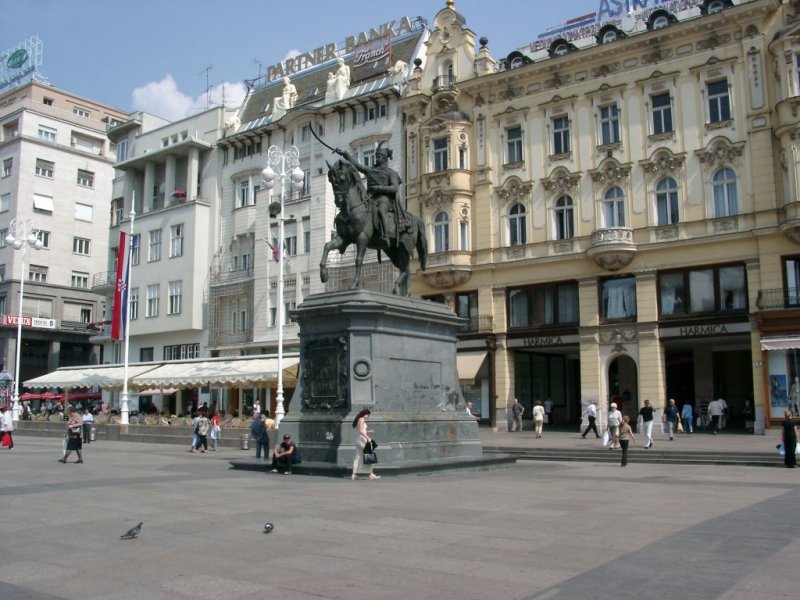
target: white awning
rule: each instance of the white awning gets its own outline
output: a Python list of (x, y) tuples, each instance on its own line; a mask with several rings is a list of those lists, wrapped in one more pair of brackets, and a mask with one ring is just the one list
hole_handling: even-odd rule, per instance
[(139, 391), (138, 394), (140, 396), (150, 396), (167, 395), (171, 395), (177, 392), (177, 388), (167, 388), (163, 389), (148, 389)]
[[(213, 359), (201, 361), (186, 361), (166, 363), (131, 380), (133, 387), (138, 389), (155, 388), (190, 388), (208, 385), (215, 386), (262, 386), (277, 380), (278, 359), (274, 357), (266, 358), (262, 357), (256, 358), (241, 357), (228, 359)], [(299, 357), (288, 357), (283, 359), (284, 375), (299, 363)]]
[(487, 355), (487, 351), (476, 351), (474, 352), (461, 352), (457, 354), (456, 359), (458, 376), (459, 380), (475, 380), (479, 371), (483, 365)]
[[(71, 388), (95, 386), (112, 391), (117, 391), (123, 389), (124, 365), (107, 365), (105, 366), (65, 367), (52, 372), (23, 382), (23, 386), (33, 388)], [(156, 368), (158, 364), (146, 364), (128, 365), (128, 385), (130, 386), (133, 378)]]
[(761, 349), (769, 351), (772, 350), (777, 350), (800, 349), (800, 336), (786, 336), (784, 337), (767, 337), (761, 339)]

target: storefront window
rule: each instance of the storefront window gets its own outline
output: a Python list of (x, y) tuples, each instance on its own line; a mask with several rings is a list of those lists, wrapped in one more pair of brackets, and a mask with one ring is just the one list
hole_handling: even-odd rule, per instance
[(694, 269), (661, 273), (658, 277), (659, 285), (660, 315), (664, 317), (721, 311), (743, 311), (747, 309), (747, 290), (745, 265), (730, 265), (716, 268)]
[(609, 279), (601, 282), (601, 310), (602, 318), (607, 320), (626, 319), (636, 318), (636, 286), (634, 277), (625, 277), (627, 278)]
[(575, 282), (568, 283), (534, 286), (509, 291), (509, 315), (510, 327), (546, 326), (567, 325), (577, 323), (579, 319), (578, 298), (578, 287)]

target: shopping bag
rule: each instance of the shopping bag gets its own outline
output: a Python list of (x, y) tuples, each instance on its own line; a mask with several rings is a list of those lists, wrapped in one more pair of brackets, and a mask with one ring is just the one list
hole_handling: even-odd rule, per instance
[(605, 431), (602, 438), (603, 446), (607, 446), (610, 440), (610, 433), (607, 431)]
[(0, 432), (0, 447), (6, 447), (10, 446), (10, 442), (8, 437), (5, 431), (1, 431), (3, 432)]
[(678, 421), (676, 431), (680, 433), (684, 432), (684, 428), (683, 427), (682, 422)]

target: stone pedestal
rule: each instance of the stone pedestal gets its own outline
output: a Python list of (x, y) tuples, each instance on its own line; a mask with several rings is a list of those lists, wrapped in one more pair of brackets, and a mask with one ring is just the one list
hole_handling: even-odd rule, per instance
[(473, 460), (482, 456), (477, 423), (466, 414), (456, 369), (456, 333), (463, 322), (445, 305), (362, 290), (308, 296), (292, 315), (300, 327), (300, 371), (290, 410), (281, 423), (281, 433), (290, 433), (302, 450), (303, 460), (345, 467), (352, 466), (354, 454), (354, 417), (363, 407), (371, 410), (368, 428), (373, 429), (381, 465)]

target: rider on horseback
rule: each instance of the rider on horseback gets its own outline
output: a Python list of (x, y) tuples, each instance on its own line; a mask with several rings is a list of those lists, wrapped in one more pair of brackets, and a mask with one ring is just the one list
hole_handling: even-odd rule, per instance
[[(368, 167), (359, 163), (346, 151), (337, 148), (334, 151), (365, 175), (367, 180), (367, 190), (372, 200), (377, 213), (380, 232), (379, 243), (382, 248), (389, 248), (391, 244), (395, 244), (400, 232), (407, 228), (408, 224), (405, 210), (399, 198), (399, 191), (402, 181), (398, 173), (388, 166), (388, 160), (392, 158), (392, 150), (382, 147), (382, 141), (375, 150), (375, 163), (373, 167)], [(389, 212), (394, 212), (394, 219), (390, 218)]]

